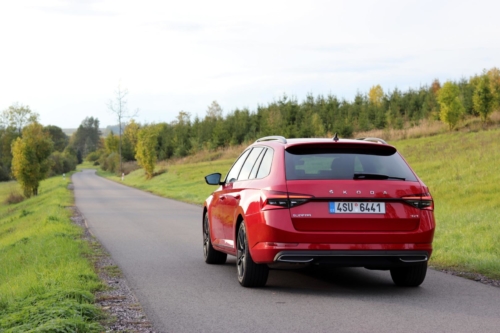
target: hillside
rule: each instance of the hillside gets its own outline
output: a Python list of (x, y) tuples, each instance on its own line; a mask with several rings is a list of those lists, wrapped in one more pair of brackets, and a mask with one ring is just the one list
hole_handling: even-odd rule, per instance
[[(500, 220), (500, 175), (498, 166), (500, 162), (500, 128), (486, 131), (447, 133), (424, 138), (390, 141), (403, 155), (421, 178), (431, 189), (435, 202), (435, 213), (437, 224), (435, 239), (435, 250), (432, 260), (432, 265), (441, 267), (480, 273), (495, 278), (500, 278), (500, 231), (498, 227)], [(213, 186), (206, 185), (203, 176), (215, 172), (226, 173), (239, 153), (234, 148), (208, 156), (206, 152), (203, 158), (222, 158), (204, 162), (189, 162), (197, 159), (195, 155), (182, 163), (157, 165), (157, 170), (167, 171), (147, 181), (142, 170), (135, 170), (125, 178), (124, 183), (163, 196), (198, 204), (202, 204), (205, 198), (214, 190)], [(117, 180), (117, 176), (99, 171), (102, 175)]]

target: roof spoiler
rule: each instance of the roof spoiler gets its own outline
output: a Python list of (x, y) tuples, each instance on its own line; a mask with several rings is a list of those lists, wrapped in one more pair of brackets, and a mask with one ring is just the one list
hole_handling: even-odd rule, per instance
[(284, 144), (288, 143), (287, 142), (286, 138), (282, 136), (268, 136), (261, 138), (257, 139), (255, 143), (259, 142), (270, 141), (278, 141)]
[(368, 137), (364, 138), (356, 138), (356, 140), (359, 140), (373, 142), (387, 145), (387, 142), (384, 140), (379, 138), (371, 137)]

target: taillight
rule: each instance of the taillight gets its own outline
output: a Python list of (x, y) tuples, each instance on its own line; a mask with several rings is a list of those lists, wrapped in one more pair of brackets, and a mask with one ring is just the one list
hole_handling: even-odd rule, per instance
[(434, 209), (433, 197), (427, 192), (421, 194), (409, 196), (402, 197), (403, 200), (407, 203), (417, 208), (424, 210), (428, 210), (433, 211)]
[(297, 194), (277, 191), (261, 190), (261, 209), (263, 210), (278, 209), (295, 207), (305, 203), (313, 197), (309, 195)]

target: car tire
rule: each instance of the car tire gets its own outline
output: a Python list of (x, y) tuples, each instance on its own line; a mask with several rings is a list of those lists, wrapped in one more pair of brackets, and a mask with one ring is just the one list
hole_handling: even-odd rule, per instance
[(227, 254), (214, 249), (211, 242), (210, 229), (209, 223), (208, 214), (205, 214), (203, 225), (203, 250), (204, 254), (205, 262), (209, 264), (224, 264), (227, 258)]
[(427, 261), (419, 264), (407, 267), (394, 268), (390, 270), (391, 276), (394, 283), (399, 286), (410, 287), (416, 287), (420, 285), (424, 280), (426, 275), (427, 269)]
[(237, 241), (237, 274), (239, 283), (245, 287), (262, 287), (266, 284), (269, 272), (268, 266), (264, 264), (256, 264), (252, 258), (249, 250), (245, 224), (243, 220), (238, 230)]

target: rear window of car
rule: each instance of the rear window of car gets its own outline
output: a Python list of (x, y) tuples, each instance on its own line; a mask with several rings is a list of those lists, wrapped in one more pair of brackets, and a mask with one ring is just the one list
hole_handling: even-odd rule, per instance
[(292, 146), (285, 151), (286, 176), (287, 180), (342, 179), (379, 179), (417, 181), (416, 177), (402, 158), (394, 149), (381, 148), (371, 149), (364, 147), (345, 147), (341, 148), (333, 147), (312, 147), (306, 145), (302, 146)]

